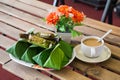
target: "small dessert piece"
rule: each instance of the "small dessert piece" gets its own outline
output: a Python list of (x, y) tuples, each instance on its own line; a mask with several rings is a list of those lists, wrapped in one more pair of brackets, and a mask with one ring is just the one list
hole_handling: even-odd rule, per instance
[(50, 33), (44, 33), (36, 32), (38, 33), (26, 34), (20, 34), (20, 38), (27, 40), (28, 42), (42, 47), (45, 48), (49, 48), (56, 44), (56, 42), (57, 42), (54, 34)]

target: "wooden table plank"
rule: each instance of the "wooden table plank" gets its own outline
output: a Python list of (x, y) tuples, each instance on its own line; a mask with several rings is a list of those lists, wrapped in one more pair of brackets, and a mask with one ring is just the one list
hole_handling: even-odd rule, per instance
[(14, 7), (18, 9), (22, 10), (31, 14), (36, 14), (37, 16), (44, 17), (48, 14), (47, 13), (46, 11), (33, 6), (28, 5), (21, 2), (17, 0), (11, 0), (13, 1), (5, 0), (0, 0), (0, 2), (1, 2)]
[(90, 77), (91, 76), (97, 78), (99, 80), (120, 80), (120, 75), (114, 73), (108, 70), (100, 68), (101, 67), (93, 67), (89, 69), (88, 68), (87, 75), (88, 73)]
[(16, 42), (16, 41), (13, 40), (2, 35), (0, 35), (0, 46), (4, 48), (8, 48)]
[(61, 79), (62, 80), (91, 80), (91, 79), (84, 76), (83, 75), (69, 69), (65, 68), (64, 69), (57, 71), (52, 70), (54, 71), (46, 71), (49, 73)]
[(3, 66), (4, 69), (7, 70), (12, 73), (25, 80), (55, 80), (51, 78), (50, 77), (45, 75), (34, 69), (30, 68), (27, 67), (19, 64), (13, 61), (10, 61), (10, 62), (4, 65)]
[[(103, 36), (106, 32), (101, 31), (97, 29), (89, 27), (90, 26), (77, 26), (79, 27), (75, 27), (75, 31), (76, 30), (84, 34), (89, 35), (99, 36), (99, 37)], [(114, 44), (120, 46), (120, 36), (112, 35), (114, 34), (110, 34), (108, 35), (103, 39), (106, 41), (112, 44)]]
[(21, 31), (11, 26), (4, 23), (0, 22), (0, 27), (3, 27), (1, 28), (0, 29), (0, 31), (4, 34), (6, 34), (17, 40), (18, 38), (19, 40), (19, 33), (23, 33), (23, 31)]
[(112, 54), (112, 55), (120, 60), (120, 47), (114, 46), (107, 43), (104, 44), (111, 50)]
[[(35, 25), (36, 27), (36, 25), (40, 27), (46, 28), (50, 30), (53, 30), (53, 26), (49, 25), (46, 24), (43, 20), (43, 18), (40, 18), (29, 14), (14, 8), (6, 5), (5, 4), (1, 4), (0, 2), (0, 11), (13, 16), (25, 21)], [(34, 25), (29, 25), (32, 26)]]
[[(104, 62), (100, 63), (101, 66), (106, 68), (110, 70), (120, 74), (120, 68), (117, 66), (120, 66), (120, 61), (112, 58), (110, 58), (110, 59)], [(114, 64), (113, 65), (113, 63), (114, 63)]]
[(2, 65), (9, 61), (10, 59), (9, 54), (8, 56), (7, 52), (3, 51), (5, 50), (0, 49), (0, 64), (2, 64)]
[[(1, 21), (11, 25), (15, 27), (20, 29), (21, 30), (27, 31), (32, 28), (35, 28), (35, 31), (47, 32), (51, 32), (45, 29), (41, 28), (40, 28), (36, 26), (24, 21), (19, 19), (12, 16), (10, 16), (4, 13), (0, 12), (0, 16), (1, 15), (3, 16), (1, 17), (0, 18)], [(21, 31), (16, 30), (18, 31), (15, 31), (16, 29), (13, 30), (13, 28), (11, 29), (15, 32), (19, 31), (17, 32), (21, 33), (19, 32), (23, 32)], [(8, 27), (7, 25), (6, 27)], [(2, 23), (1, 22), (1, 24), (2, 24)], [(10, 27), (10, 26), (9, 25), (9, 27)], [(1, 32), (2, 32), (2, 31), (1, 30)]]
[[(117, 74), (106, 69), (100, 67), (94, 64), (91, 64), (87, 63), (87, 64), (76, 59), (76, 60), (71, 63), (72, 66), (78, 69), (84, 73), (85, 74), (92, 77), (97, 79), (100, 80), (113, 80), (118, 79), (119, 80), (120, 79), (120, 75)], [(110, 78), (110, 76), (111, 76), (111, 77)]]
[(18, 0), (20, 1), (33, 6), (44, 9), (47, 11), (51, 10), (52, 9), (53, 10), (57, 8), (55, 7), (54, 6), (47, 3), (42, 2), (37, 0)]
[(83, 24), (85, 24), (86, 25), (100, 30), (107, 31), (110, 29), (114, 30), (112, 32), (112, 34), (120, 36), (120, 31), (119, 33), (120, 29), (120, 28), (116, 26), (104, 23), (90, 18), (86, 18), (83, 22)]

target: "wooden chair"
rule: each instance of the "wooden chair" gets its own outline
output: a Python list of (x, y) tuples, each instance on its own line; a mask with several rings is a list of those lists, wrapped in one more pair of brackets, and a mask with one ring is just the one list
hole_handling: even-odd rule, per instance
[(113, 18), (112, 14), (114, 7), (116, 4), (118, 0), (107, 0), (106, 5), (103, 12), (101, 19), (102, 22), (105, 22), (108, 17), (108, 23), (111, 24), (112, 24), (113, 20)]
[(53, 5), (54, 6), (58, 6), (59, 1), (60, 1), (60, 5), (64, 5), (65, 4), (64, 0), (54, 0)]

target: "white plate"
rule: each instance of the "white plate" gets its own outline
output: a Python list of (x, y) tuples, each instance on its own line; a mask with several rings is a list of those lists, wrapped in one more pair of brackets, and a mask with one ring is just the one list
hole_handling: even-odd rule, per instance
[(86, 57), (80, 49), (80, 45), (77, 45), (74, 49), (74, 53), (76, 54), (76, 58), (77, 58), (82, 61), (90, 63), (97, 63), (102, 62), (110, 58), (111, 54), (111, 53), (110, 49), (106, 46), (104, 46), (104, 50), (99, 57), (93, 58)]
[[(44, 68), (38, 65), (39, 64), (34, 64), (23, 61), (16, 58), (10, 54), (9, 53), (10, 58), (14, 61), (22, 65), (36, 69), (45, 70), (53, 70), (55, 69), (48, 68)], [(76, 55), (77, 54), (73, 53), (72, 57), (69, 61), (64, 67), (65, 67), (71, 63), (74, 59)]]

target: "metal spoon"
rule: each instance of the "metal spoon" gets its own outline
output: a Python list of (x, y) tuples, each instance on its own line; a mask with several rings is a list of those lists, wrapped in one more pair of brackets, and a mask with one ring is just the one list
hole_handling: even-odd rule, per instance
[(103, 41), (103, 37), (104, 38), (111, 32), (113, 31), (111, 30), (108, 31), (99, 39), (98, 40), (99, 43), (102, 39)]

